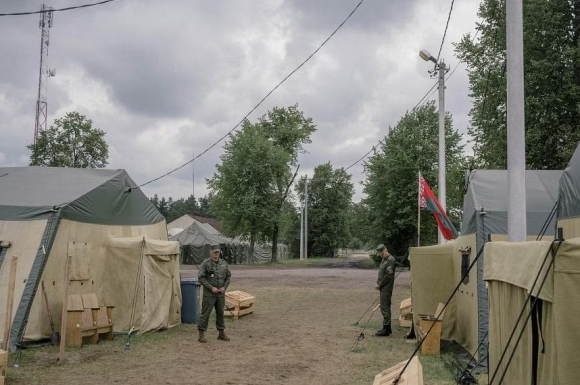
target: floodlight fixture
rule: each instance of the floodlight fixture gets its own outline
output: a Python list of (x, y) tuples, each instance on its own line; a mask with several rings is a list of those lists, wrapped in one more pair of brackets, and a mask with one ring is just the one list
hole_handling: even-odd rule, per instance
[(427, 61), (431, 61), (436, 64), (437, 64), (437, 62), (435, 58), (426, 50), (421, 50), (419, 54), (419, 55), (423, 60)]

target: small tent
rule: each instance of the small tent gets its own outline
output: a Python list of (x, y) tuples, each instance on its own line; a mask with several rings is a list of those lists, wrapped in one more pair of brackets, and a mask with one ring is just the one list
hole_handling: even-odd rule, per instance
[[(83, 169), (40, 167), (0, 168), (0, 293), (7, 293), (11, 257), (17, 256), (16, 283), (13, 296), (13, 315), (10, 339), (11, 347), (22, 340), (37, 340), (50, 337), (51, 332), (47, 308), (41, 288), (43, 282), (56, 329), (60, 328), (60, 315), (62, 311), (67, 257), (71, 256), (70, 273), (70, 294), (95, 293), (101, 304), (114, 305), (114, 332), (128, 331), (132, 325), (141, 332), (173, 326), (180, 322), (181, 293), (179, 283), (178, 243), (168, 242), (165, 219), (124, 170)], [(5, 329), (6, 294), (0, 297), (0, 331)], [(135, 289), (139, 294), (140, 301), (134, 301)]]
[(191, 265), (198, 265), (209, 257), (209, 249), (211, 244), (219, 244), (222, 252), (222, 256), (228, 263), (237, 264), (248, 262), (246, 251), (242, 243), (230, 238), (220, 235), (217, 231), (206, 224), (195, 221), (192, 224), (180, 233), (172, 237), (171, 240), (180, 242), (181, 248), (181, 263)]

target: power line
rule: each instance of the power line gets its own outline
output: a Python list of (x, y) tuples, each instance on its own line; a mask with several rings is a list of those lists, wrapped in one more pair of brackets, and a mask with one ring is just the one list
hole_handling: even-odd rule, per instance
[(37, 14), (50, 12), (54, 12), (67, 11), (77, 9), (90, 7), (100, 5), (111, 2), (115, 1), (117, 0), (104, 0), (99, 2), (81, 5), (77, 6), (73, 6), (57, 9), (45, 9), (38, 11), (25, 12), (7, 13), (0, 13), (0, 16), (20, 16)]
[(308, 62), (338, 31), (350, 18), (357, 10), (365, 0), (360, 0), (358, 4), (355, 7), (330, 35), (298, 66), (292, 71), (260, 100), (237, 124), (224, 135), (206, 149), (192, 159), (178, 167), (156, 178), (137, 186), (139, 188), (163, 178), (181, 169), (202, 156), (217, 145), (239, 127), (248, 117), (252, 113), (277, 89), (288, 79)]
[[(413, 108), (411, 111), (411, 113), (416, 110), (417, 107), (425, 101), (429, 97), (433, 90), (438, 84), (438, 82), (436, 82), (425, 94)], [(356, 161), (349, 166), (344, 169), (345, 172), (366, 158), (375, 148), (375, 146), (373, 146), (368, 152)], [(383, 143), (379, 140), (378, 144), (382, 144)]]
[(449, 24), (451, 15), (452, 13), (454, 2), (456, 0), (452, 0), (450, 10), (448, 16), (448, 17), (444, 31), (443, 37), (441, 43), (437, 57), (436, 61), (439, 62), (439, 60), (442, 49), (445, 39)]
[[(431, 96), (435, 91), (436, 86), (437, 88), (438, 82), (435, 82), (433, 85), (425, 94), (413, 108), (410, 113), (414, 112), (419, 106), (423, 104), (432, 97)], [(366, 154), (345, 169), (346, 171), (354, 166), (364, 159), (374, 150), (374, 145)], [(448, 81), (458, 68), (459, 66), (464, 60), (463, 59), (458, 62), (453, 70), (447, 75), (446, 82)], [(474, 42), (479, 32), (477, 30), (472, 39), (472, 42)]]

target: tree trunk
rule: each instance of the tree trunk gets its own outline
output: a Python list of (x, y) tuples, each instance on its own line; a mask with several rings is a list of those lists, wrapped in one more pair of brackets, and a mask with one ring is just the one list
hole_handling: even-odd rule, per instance
[(253, 261), (254, 252), (255, 242), (255, 234), (253, 233), (251, 233), (250, 240), (250, 246), (248, 263), (251, 264)]
[(277, 223), (274, 226), (272, 236), (272, 255), (271, 262), (278, 262), (277, 244), (278, 242), (279, 227)]

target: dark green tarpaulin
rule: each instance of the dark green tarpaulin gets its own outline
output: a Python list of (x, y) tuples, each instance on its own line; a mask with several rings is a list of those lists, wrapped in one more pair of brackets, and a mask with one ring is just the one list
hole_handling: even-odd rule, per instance
[(68, 219), (79, 222), (109, 225), (145, 225), (159, 223), (165, 219), (148, 199), (124, 170), (85, 169), (48, 167), (14, 167), (10, 168), (0, 168), (0, 220), (33, 220), (45, 218), (58, 211), (60, 219)]

